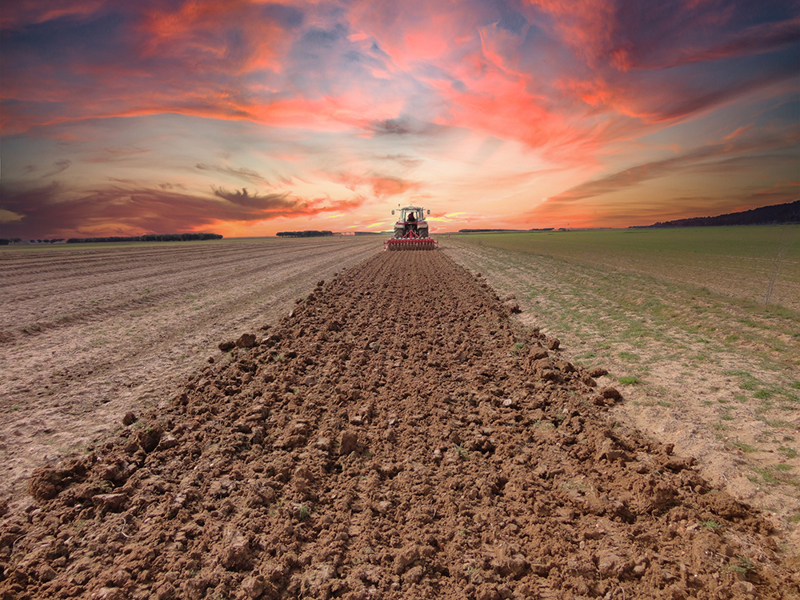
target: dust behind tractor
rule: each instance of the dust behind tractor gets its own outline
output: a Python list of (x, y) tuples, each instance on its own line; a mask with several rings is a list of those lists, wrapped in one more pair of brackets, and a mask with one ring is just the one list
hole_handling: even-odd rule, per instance
[[(424, 208), (419, 206), (407, 206), (398, 209), (401, 217), (395, 224), (393, 237), (383, 243), (385, 250), (436, 250), (439, 242), (429, 237), (429, 229)], [(392, 211), (393, 216), (396, 211)]]

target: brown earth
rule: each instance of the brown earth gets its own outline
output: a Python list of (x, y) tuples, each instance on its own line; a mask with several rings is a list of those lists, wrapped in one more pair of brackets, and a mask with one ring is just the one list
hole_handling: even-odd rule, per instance
[[(712, 295), (698, 290), (704, 280), (687, 278), (684, 286), (669, 285), (670, 275), (651, 260), (648, 272), (643, 263), (609, 266), (603, 258), (564, 260), (478, 245), (466, 235), (446, 240), (445, 252), (465, 268), (484, 273), (488, 281), (502, 296), (514, 295), (521, 306), (520, 322), (559, 337), (564, 357), (586, 367), (601, 366), (610, 372), (597, 380), (599, 385), (618, 385), (619, 376), (638, 375), (639, 381), (620, 387), (626, 398), (612, 409), (613, 416), (657, 440), (673, 443), (676, 456), (693, 456), (703, 477), (738, 500), (760, 509), (781, 532), (787, 549), (800, 559), (800, 479), (800, 456), (794, 447), (800, 431), (800, 415), (791, 383), (796, 381), (800, 359), (800, 329), (794, 312), (781, 307), (773, 313), (737, 302), (734, 295)], [(668, 317), (658, 317), (645, 308), (653, 302), (663, 306)], [(794, 274), (781, 284), (787, 290), (797, 278)]]
[(380, 247), (381, 239), (353, 238), (284, 240), (267, 238), (191, 243), (38, 248), (0, 251), (0, 497), (25, 504), (24, 483), (36, 466), (61, 459), (116, 427), (127, 410), (155, 405), (218, 350), (219, 339), (273, 323), (290, 310), (295, 298), (309, 291), (318, 279), (372, 255)]
[(640, 433), (613, 420), (607, 411), (620, 397), (614, 388), (598, 388), (591, 374), (561, 358), (557, 341), (509, 320), (513, 307), (501, 301), (487, 285), (438, 252), (381, 253), (321, 284), (264, 335), (246, 335), (220, 360), (191, 376), (153, 411), (124, 418), (125, 426), (69, 463), (37, 469), (29, 488), (39, 505), (6, 514), (0, 525), (1, 598), (479, 598), (798, 598), (800, 576), (781, 556), (768, 523), (755, 511), (712, 486), (695, 471), (692, 460), (671, 456), (671, 446), (645, 441)]

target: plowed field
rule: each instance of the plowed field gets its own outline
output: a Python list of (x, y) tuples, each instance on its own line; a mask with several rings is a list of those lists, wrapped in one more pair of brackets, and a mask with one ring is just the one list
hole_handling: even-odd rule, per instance
[(514, 300), (501, 301), (480, 277), (472, 275), (439, 252), (380, 253), (309, 290), (293, 312), (264, 331), (240, 337), (237, 345), (203, 370), (189, 376), (154, 410), (125, 416), (125, 426), (72, 462), (37, 469), (29, 485), (38, 507), (4, 516), (0, 543), (3, 598), (377, 598), (796, 598), (800, 576), (784, 561), (765, 519), (700, 478), (689, 459), (673, 457), (670, 446), (645, 441), (639, 433), (614, 421), (606, 411), (620, 397), (614, 388), (598, 389), (592, 374), (561, 359), (558, 341), (510, 321)]
[(154, 405), (215, 351), (222, 337), (257, 329), (289, 311), (295, 298), (311, 289), (316, 280), (372, 255), (382, 244), (377, 238), (304, 239), (284, 240), (270, 239), (101, 246), (90, 245), (13, 249), (0, 252), (0, 488), (0, 498), (19, 495), (33, 468), (45, 461), (56, 460), (116, 426), (127, 408)]

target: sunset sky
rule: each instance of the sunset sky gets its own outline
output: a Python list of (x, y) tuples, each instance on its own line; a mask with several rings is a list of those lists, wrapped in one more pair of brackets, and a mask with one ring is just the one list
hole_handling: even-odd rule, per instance
[(113, 1), (17, 0), (3, 3), (0, 19), (0, 237), (42, 238), (208, 231), (230, 236), (272, 235), (285, 230), (381, 231), (392, 228), (391, 209), (411, 203), (429, 207), (433, 231), (453, 231), (460, 228), (623, 227), (686, 217), (714, 215), (800, 199), (800, 4), (795, 1), (675, 0), (671, 2), (590, 0), (349, 1), (266, 2), (238, 0)]

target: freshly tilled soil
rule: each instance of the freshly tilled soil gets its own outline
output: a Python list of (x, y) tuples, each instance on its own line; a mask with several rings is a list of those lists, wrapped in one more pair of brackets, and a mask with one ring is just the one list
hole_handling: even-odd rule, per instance
[(566, 598), (795, 598), (800, 580), (779, 553), (766, 520), (701, 479), (689, 460), (673, 457), (670, 445), (654, 442), (613, 421), (605, 411), (621, 398), (614, 388), (599, 389), (590, 374), (559, 357), (558, 341), (519, 326), (508, 317), (518, 309), (512, 297), (501, 301), (479, 276), (473, 276), (439, 252), (384, 252), (318, 286), (297, 304), (292, 314), (262, 334), (231, 340), (223, 357), (193, 376), (152, 414), (126, 415), (125, 428), (81, 458), (35, 471), (28, 488), (39, 504), (21, 515), (12, 511), (0, 520), (0, 598), (191, 598)]
[(315, 282), (375, 254), (383, 241), (373, 235), (325, 238), (260, 238), (198, 242), (77, 245), (0, 250), (0, 484), (0, 498), (9, 497), (12, 504), (23, 501), (24, 488), (35, 467), (61, 459), (113, 431), (126, 411), (151, 407), (208, 358), (222, 336), (235, 336), (274, 322), (288, 312), (295, 298), (313, 288)]

